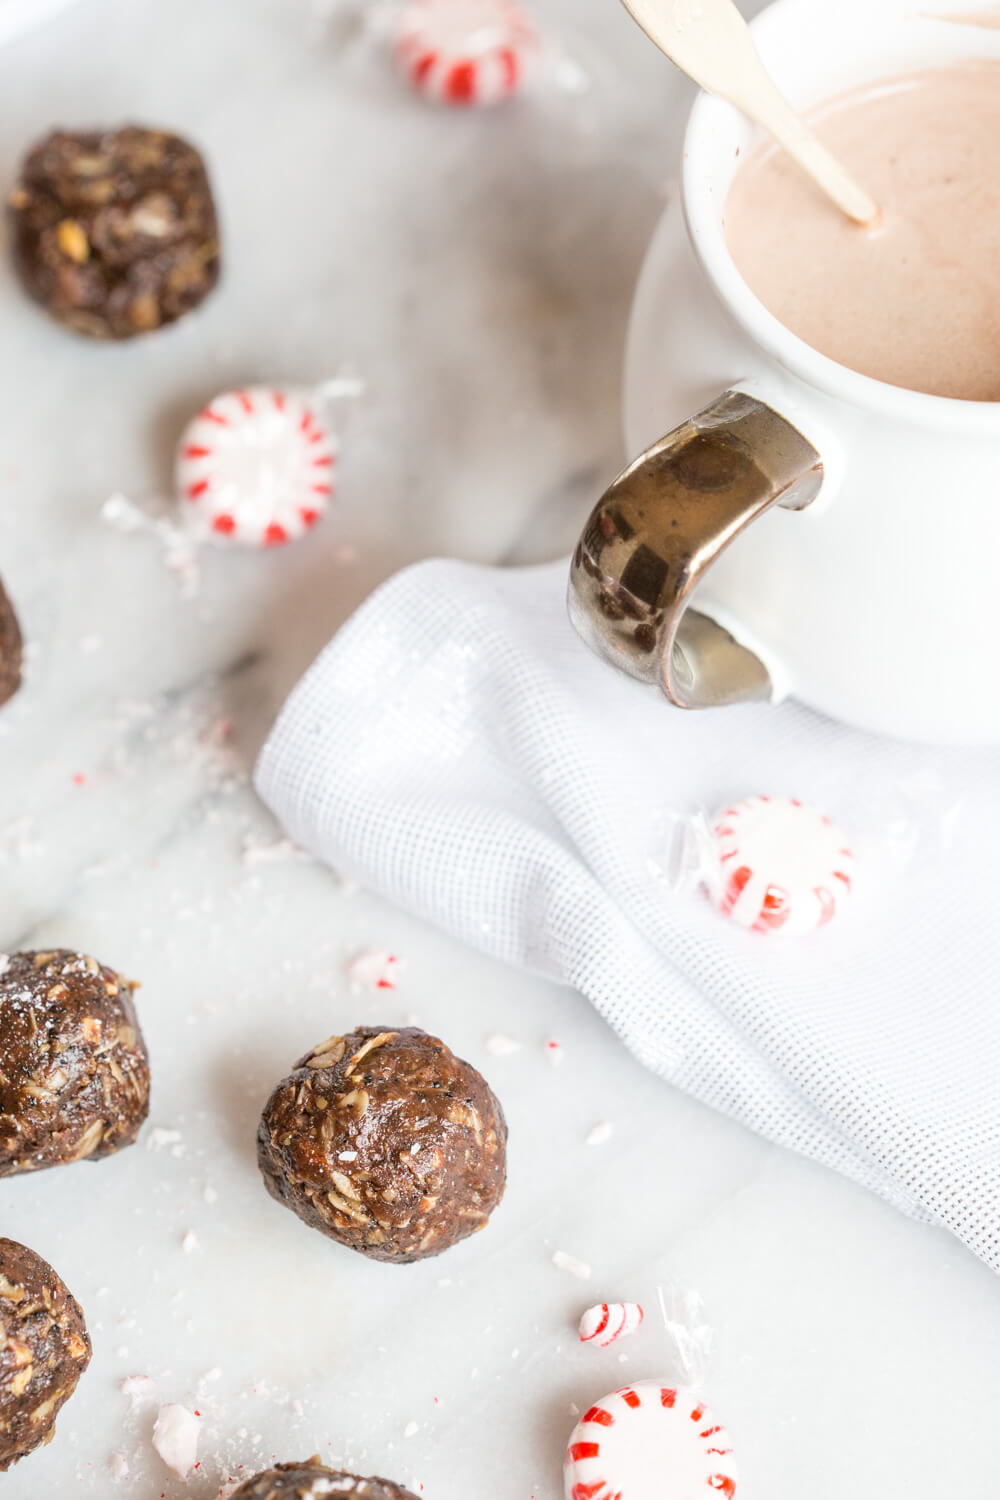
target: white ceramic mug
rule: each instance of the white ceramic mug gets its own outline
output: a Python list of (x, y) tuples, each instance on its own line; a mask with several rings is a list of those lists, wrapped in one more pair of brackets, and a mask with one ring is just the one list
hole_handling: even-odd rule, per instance
[[(787, 330), (749, 290), (728, 252), (722, 216), (730, 181), (759, 134), (731, 105), (702, 94), (692, 110), (685, 141), (680, 199), (669, 206), (650, 247), (633, 308), (626, 365), (625, 417), (628, 448), (642, 456), (615, 482), (590, 519), (573, 560), (570, 611), (583, 637), (617, 667), (661, 686), (672, 701), (688, 708), (793, 695), (824, 713), (877, 732), (937, 743), (1000, 744), (1000, 403), (966, 402), (904, 390), (856, 373), (817, 352)], [(1000, 57), (1000, 32), (903, 12), (890, 0), (777, 0), (752, 27), (764, 60), (793, 104), (805, 108), (864, 82), (974, 56)], [(956, 0), (954, 11), (976, 10), (969, 0)]]

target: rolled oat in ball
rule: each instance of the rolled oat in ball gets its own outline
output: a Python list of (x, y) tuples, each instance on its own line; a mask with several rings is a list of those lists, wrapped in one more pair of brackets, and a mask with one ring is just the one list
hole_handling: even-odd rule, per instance
[(58, 320), (81, 334), (104, 339), (126, 339), (175, 321), (197, 306), (213, 288), (219, 276), (219, 248), (215, 206), (202, 157), (188, 142), (166, 131), (130, 126), (117, 130), (90, 132), (55, 131), (31, 148), (8, 200), (17, 266), (27, 291)]
[(311, 1226), (373, 1259), (403, 1263), (436, 1255), (484, 1227), (502, 1197), (506, 1178), (506, 1126), (501, 1106), (479, 1072), (451, 1052), (442, 1041), (416, 1028), (365, 1027), (321, 1043), (276, 1087), (264, 1110), (258, 1133), (258, 1160), (269, 1192)]
[(17, 618), (9, 598), (0, 581), (0, 707), (14, 695), (20, 685), (22, 658), (22, 638)]
[(75, 1161), (105, 1157), (134, 1142), (148, 1111), (149, 1073), (147, 1054), (132, 998), (134, 984), (93, 958), (67, 949), (0, 956), (0, 1177)]
[(53, 1437), (58, 1412), (72, 1394), (91, 1357), (91, 1347), (81, 1308), (51, 1266), (26, 1247), (10, 1239), (0, 1238), (0, 1471), (4, 1471)]
[(363, 1478), (326, 1468), (317, 1456), (303, 1463), (280, 1464), (257, 1475), (243, 1484), (231, 1495), (230, 1500), (311, 1500), (323, 1496), (353, 1496), (360, 1500), (417, 1500), (412, 1492), (388, 1480), (377, 1478)]

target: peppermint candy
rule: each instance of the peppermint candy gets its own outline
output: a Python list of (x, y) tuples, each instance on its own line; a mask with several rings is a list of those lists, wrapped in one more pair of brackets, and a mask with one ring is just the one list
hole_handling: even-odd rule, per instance
[(683, 1500), (701, 1500), (712, 1491), (732, 1499), (736, 1492), (736, 1471), (728, 1435), (694, 1391), (657, 1382), (645, 1382), (615, 1391), (588, 1410), (572, 1433), (564, 1464), (565, 1500)]
[(189, 423), (180, 440), (176, 466), (176, 484), (186, 523), (197, 539), (262, 547), (281, 545), (307, 532), (325, 512), (333, 493), (337, 442), (305, 395), (259, 385), (220, 394)]
[(757, 796), (732, 804), (716, 817), (712, 831), (713, 858), (718, 868), (712, 875), (721, 911), (738, 924), (755, 932), (798, 936), (830, 923), (850, 895), (855, 869), (854, 857), (844, 835), (824, 813), (795, 799)]
[(515, 0), (408, 0), (399, 17), (394, 46), (396, 63), (417, 90), (435, 101), (458, 105), (494, 105), (518, 90), (539, 47), (538, 35), (530, 19)]
[(580, 1319), (579, 1332), (580, 1341), (600, 1347), (606, 1347), (638, 1330), (644, 1318), (644, 1312), (640, 1305), (632, 1303), (606, 1303), (593, 1306), (586, 1310)]

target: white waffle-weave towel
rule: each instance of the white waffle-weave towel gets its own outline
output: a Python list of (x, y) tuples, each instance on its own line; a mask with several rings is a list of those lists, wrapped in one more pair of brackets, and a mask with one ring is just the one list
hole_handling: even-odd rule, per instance
[[(674, 1084), (769, 1138), (845, 1172), (917, 1218), (947, 1226), (994, 1269), (1000, 1260), (1000, 752), (931, 750), (868, 737), (790, 704), (684, 714), (596, 660), (577, 639), (564, 613), (566, 564), (510, 572), (438, 560), (417, 565), (384, 584), (340, 631), (290, 695), (257, 764), (256, 786), (292, 838), (330, 864), (489, 954), (573, 985), (590, 999), (639, 1059)], [(809, 938), (783, 940), (737, 930), (694, 891), (672, 887), (659, 872), (669, 813), (694, 814), (759, 791), (818, 803), (849, 830), (868, 879), (847, 915)]]

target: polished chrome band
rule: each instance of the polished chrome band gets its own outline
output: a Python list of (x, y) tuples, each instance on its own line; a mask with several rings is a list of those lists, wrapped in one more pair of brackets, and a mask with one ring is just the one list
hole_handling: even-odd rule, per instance
[(770, 698), (771, 682), (763, 662), (710, 617), (687, 606), (710, 564), (750, 522), (774, 505), (801, 510), (817, 496), (824, 473), (819, 454), (800, 432), (770, 407), (746, 394), (730, 391), (648, 449), (613, 482), (589, 518), (571, 563), (569, 602), (570, 618), (585, 641), (610, 663), (642, 681), (657, 682), (672, 702), (688, 709)]

